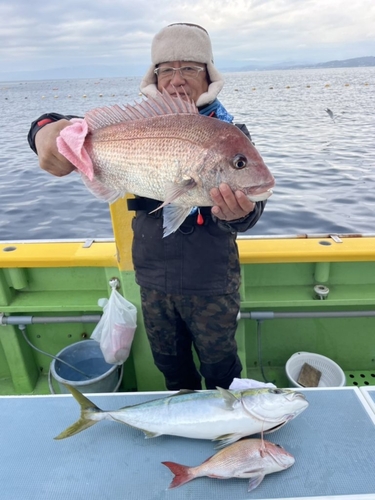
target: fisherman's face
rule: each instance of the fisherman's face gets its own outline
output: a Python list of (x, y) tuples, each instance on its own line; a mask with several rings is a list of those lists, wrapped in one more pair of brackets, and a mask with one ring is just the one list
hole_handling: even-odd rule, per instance
[[(172, 62), (162, 63), (157, 66), (160, 68), (157, 80), (157, 87), (159, 91), (166, 90), (170, 95), (175, 96), (179, 93), (184, 100), (186, 94), (192, 101), (196, 102), (200, 95), (208, 91), (208, 78), (205, 64), (188, 61), (176, 61)], [(197, 70), (197, 73), (192, 76), (187, 75), (188, 71), (184, 71), (184, 75), (178, 71), (173, 72), (167, 75), (163, 75), (163, 69), (168, 68), (192, 68), (192, 73), (195, 73), (194, 68), (202, 68), (202, 71)]]

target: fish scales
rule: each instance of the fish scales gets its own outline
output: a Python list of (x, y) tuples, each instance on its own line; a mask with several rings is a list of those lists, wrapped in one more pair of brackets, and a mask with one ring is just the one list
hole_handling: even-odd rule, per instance
[(101, 420), (111, 420), (125, 424), (143, 431), (147, 437), (156, 437), (164, 434), (190, 438), (218, 440), (223, 444), (229, 444), (243, 437), (257, 433), (270, 431), (280, 427), (295, 417), (309, 406), (303, 394), (295, 391), (284, 389), (254, 389), (242, 391), (232, 391), (221, 389), (197, 392), (185, 391), (159, 399), (115, 410), (103, 411), (73, 387), (67, 386), (70, 391), (81, 406), (81, 416), (79, 420), (60, 434), (56, 439), (60, 439), (74, 435)]
[[(145, 428), (150, 432), (156, 434), (183, 435), (184, 437), (200, 439), (216, 439), (221, 436), (232, 433), (234, 428), (238, 427), (240, 429), (246, 427), (250, 429), (251, 425), (257, 424), (257, 419), (250, 416), (239, 408), (231, 413), (229, 422), (228, 417), (228, 411), (222, 397), (218, 391), (210, 391), (210, 394), (199, 393), (178, 398), (173, 397), (167, 398), (159, 404), (156, 402), (146, 403), (140, 407), (128, 407), (126, 414), (120, 411), (111, 412), (111, 417), (115, 420), (125, 423), (134, 427)], [(197, 416), (199, 420), (199, 428), (197, 428)]]
[(260, 439), (246, 439), (231, 445), (212, 456), (197, 466), (187, 466), (173, 462), (161, 462), (170, 469), (175, 476), (170, 484), (169, 488), (174, 488), (182, 485), (196, 478), (206, 476), (212, 478), (222, 479), (237, 478), (250, 478), (248, 491), (251, 491), (259, 485), (267, 474), (282, 471), (292, 466), (295, 461), (294, 457), (283, 448), (268, 441)]
[[(116, 125), (93, 131), (87, 138), (85, 146), (93, 161), (95, 174), (101, 182), (115, 189), (124, 189), (142, 196), (165, 200), (167, 196), (169, 183), (174, 183), (196, 171), (196, 188), (181, 195), (174, 203), (178, 205), (187, 206), (194, 204), (202, 206), (209, 206), (213, 204), (204, 183), (209, 181), (213, 167), (221, 161), (220, 151), (210, 150), (212, 144), (222, 140), (224, 123), (204, 116), (192, 114), (193, 115), (170, 115), (163, 117), (157, 117)], [(221, 178), (215, 174), (212, 184), (221, 183)], [(202, 126), (202, 121), (209, 121), (210, 127)], [(214, 120), (215, 126), (210, 126)]]
[(87, 187), (98, 197), (110, 203), (129, 193), (162, 201), (159, 208), (168, 208), (163, 213), (164, 237), (177, 230), (195, 206), (213, 206), (210, 191), (225, 182), (233, 191), (240, 190), (253, 202), (264, 200), (271, 195), (275, 180), (251, 141), (234, 125), (199, 114), (193, 102), (172, 98), (167, 92), (132, 106), (94, 109), (86, 114), (84, 120), (62, 130), (57, 142), (59, 152), (75, 165), (80, 172)]

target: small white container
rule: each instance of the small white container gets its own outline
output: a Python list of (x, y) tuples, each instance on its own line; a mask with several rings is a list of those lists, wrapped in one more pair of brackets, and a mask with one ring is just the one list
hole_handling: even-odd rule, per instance
[(325, 356), (313, 353), (305, 352), (297, 352), (290, 357), (285, 366), (285, 370), (291, 387), (303, 387), (297, 382), (303, 365), (307, 363), (322, 373), (318, 386), (319, 387), (340, 387), (345, 386), (346, 382), (345, 374), (338, 364)]

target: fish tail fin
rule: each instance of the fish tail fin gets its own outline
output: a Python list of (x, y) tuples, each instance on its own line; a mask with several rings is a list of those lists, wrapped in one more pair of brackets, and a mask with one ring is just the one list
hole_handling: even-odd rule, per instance
[(175, 476), (169, 486), (169, 489), (175, 488), (180, 486), (190, 481), (196, 477), (191, 473), (191, 467), (180, 464), (173, 462), (166, 461), (161, 463), (168, 467)]
[[(56, 440), (64, 439), (65, 438), (70, 437), (94, 425), (100, 420), (105, 418), (105, 413), (87, 398), (83, 394), (73, 387), (67, 384), (64, 384), (69, 390), (80, 405), (81, 407), (81, 415), (78, 421), (77, 421), (54, 438)], [(100, 414), (102, 414), (102, 418), (100, 418)]]

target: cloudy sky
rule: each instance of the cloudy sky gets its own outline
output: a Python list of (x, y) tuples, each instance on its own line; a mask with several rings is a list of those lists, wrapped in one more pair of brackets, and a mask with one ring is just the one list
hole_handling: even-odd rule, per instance
[(78, 70), (92, 72), (96, 66), (98, 73), (103, 68), (111, 67), (112, 76), (139, 76), (148, 68), (151, 41), (154, 34), (167, 24), (175, 22), (190, 22), (202, 25), (209, 31), (213, 45), (216, 65), (221, 69), (233, 69), (254, 64), (269, 64), (285, 62), (310, 63), (375, 55), (375, 0), (120, 0), (0, 0), (0, 80), (11, 78), (28, 72), (43, 77), (50, 71), (54, 78), (59, 70), (66, 77)]

